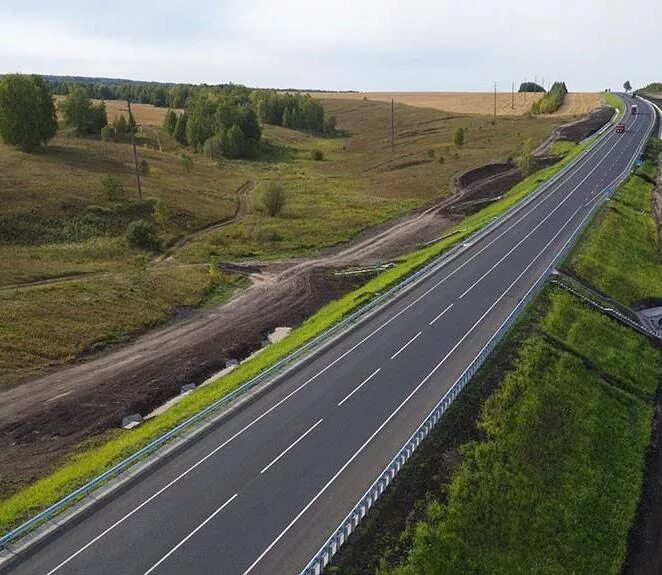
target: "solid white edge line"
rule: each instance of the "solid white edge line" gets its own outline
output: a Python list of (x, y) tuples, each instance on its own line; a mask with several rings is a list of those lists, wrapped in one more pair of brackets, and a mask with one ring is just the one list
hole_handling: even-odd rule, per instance
[(431, 321), (429, 322), (429, 326), (431, 326), (439, 319), (448, 311), (452, 308), (454, 304), (452, 302)]
[(393, 360), (399, 355), (412, 343), (423, 333), (420, 331), (408, 341), (395, 353), (389, 359)]
[(232, 497), (225, 502), (184, 538), (156, 563), (145, 572), (144, 575), (148, 575), (151, 573), (174, 553), (200, 530), (217, 515), (239, 495), (236, 492)]
[(321, 418), (306, 431), (297, 439), (274, 459), (265, 467), (260, 471), (260, 474), (263, 474), (274, 465), (292, 449), (300, 442), (318, 426), (323, 422), (323, 418)]
[(367, 383), (376, 375), (381, 371), (381, 368), (378, 368), (370, 375), (359, 385), (337, 404), (337, 408), (338, 407), (342, 406), (345, 402)]
[(367, 446), (409, 401), (418, 390), (432, 377), (451, 355), (505, 296), (510, 290), (523, 276), (544, 253), (580, 211), (584, 206), (580, 206), (549, 241), (530, 262), (526, 267), (504, 291), (487, 310), (432, 370), (410, 393), (395, 409), (339, 470), (334, 474), (322, 488), (282, 531), (276, 538), (244, 572), (243, 575), (248, 575), (255, 567), (287, 533), (308, 509), (313, 505), (344, 471), (361, 453)]

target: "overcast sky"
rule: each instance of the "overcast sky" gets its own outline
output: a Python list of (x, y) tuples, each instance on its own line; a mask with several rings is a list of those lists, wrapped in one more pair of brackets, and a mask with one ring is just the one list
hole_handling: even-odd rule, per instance
[(620, 87), (627, 78), (635, 88), (651, 81), (662, 81), (659, 38), (662, 31), (662, 0), (643, 0), (630, 4), (615, 0), (378, 0), (241, 0), (130, 0), (97, 1), (81, 0), (1, 0), (0, 5), (0, 73), (13, 72), (130, 78), (144, 80), (217, 84), (231, 82), (262, 87), (376, 90), (485, 91), (496, 81), (500, 90), (509, 90), (511, 81), (563, 79), (571, 91), (589, 91)]

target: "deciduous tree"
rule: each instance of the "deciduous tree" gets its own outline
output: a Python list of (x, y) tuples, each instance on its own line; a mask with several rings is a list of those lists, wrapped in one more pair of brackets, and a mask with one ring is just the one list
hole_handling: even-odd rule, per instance
[(17, 74), (10, 74), (0, 80), (0, 135), (7, 144), (18, 147), (25, 151), (33, 151), (45, 144), (54, 136), (57, 130), (57, 121), (52, 97), (46, 85), (39, 76), (28, 76)]

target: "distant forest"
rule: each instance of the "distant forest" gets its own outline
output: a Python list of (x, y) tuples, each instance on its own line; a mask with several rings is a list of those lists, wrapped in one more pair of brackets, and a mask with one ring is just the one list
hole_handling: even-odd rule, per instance
[[(42, 76), (54, 95), (67, 95), (75, 85), (83, 86), (89, 98), (105, 100), (124, 100), (129, 99), (133, 102), (149, 104), (159, 107), (166, 107), (178, 109), (184, 108), (191, 97), (200, 91), (211, 88), (221, 92), (233, 93), (238, 90), (251, 92), (257, 89), (231, 83), (215, 85), (149, 82), (124, 79), (70, 76), (48, 76)], [(313, 92), (320, 93), (331, 92), (326, 90), (312, 90), (288, 89), (281, 92)]]

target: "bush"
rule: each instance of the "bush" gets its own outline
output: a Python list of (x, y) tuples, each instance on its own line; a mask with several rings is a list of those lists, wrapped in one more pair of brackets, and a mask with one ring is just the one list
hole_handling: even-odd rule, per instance
[(431, 159), (433, 159), (435, 156), (435, 150), (433, 149), (429, 149), (427, 153), (428, 157)]
[(158, 252), (161, 248), (161, 243), (158, 237), (156, 229), (153, 223), (142, 219), (130, 223), (127, 228), (126, 237), (130, 246), (137, 249)]
[(286, 194), (284, 189), (280, 184), (273, 182), (267, 184), (262, 193), (262, 204), (267, 214), (272, 217), (279, 215), (282, 211), (286, 203)]
[(311, 159), (315, 161), (320, 161), (324, 160), (324, 154), (322, 150), (316, 148), (311, 151)]
[(184, 170), (187, 174), (191, 172), (193, 169), (193, 165), (194, 167), (193, 159), (187, 154), (182, 152), (181, 156), (181, 160), (182, 166)]
[(205, 156), (212, 160), (216, 160), (220, 159), (223, 155), (223, 139), (221, 135), (216, 135), (211, 137), (206, 140), (203, 146), (203, 152)]
[(536, 163), (533, 154), (533, 141), (530, 139), (525, 142), (519, 161), (519, 166), (520, 172), (523, 178), (526, 178), (536, 171)]
[(282, 241), (283, 237), (276, 229), (268, 227), (258, 229), (255, 233), (255, 239), (259, 242), (264, 243), (268, 243)]
[(465, 141), (465, 129), (462, 127), (460, 127), (455, 130), (453, 137), (453, 143), (454, 143), (456, 147), (460, 148), (464, 145)]
[(115, 128), (111, 125), (105, 125), (101, 130), (101, 137), (103, 141), (114, 141), (116, 137), (116, 133)]
[(65, 125), (74, 128), (76, 135), (81, 136), (86, 134), (93, 135), (99, 135), (103, 127), (107, 125), (107, 115), (105, 105), (103, 101), (98, 104), (94, 104), (87, 96), (85, 90), (82, 86), (74, 86), (67, 96), (59, 103), (59, 108), (63, 115)]
[(148, 162), (144, 159), (140, 161), (140, 173), (145, 176), (148, 176), (150, 172), (150, 166)]
[(101, 184), (105, 198), (109, 201), (116, 202), (124, 201), (127, 195), (124, 187), (121, 181), (116, 177), (111, 175), (107, 175), (101, 178)]
[(123, 114), (121, 114), (114, 119), (113, 125), (116, 134), (119, 138), (123, 138), (127, 135), (128, 129), (126, 118)]

